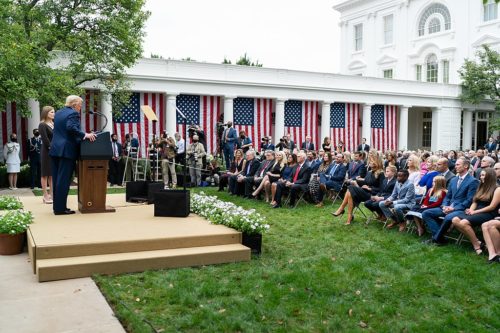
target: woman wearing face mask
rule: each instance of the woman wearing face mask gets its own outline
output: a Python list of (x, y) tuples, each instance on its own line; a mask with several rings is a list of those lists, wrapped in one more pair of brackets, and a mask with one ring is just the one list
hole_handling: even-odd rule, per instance
[[(51, 159), (49, 155), (50, 146), (52, 139), (53, 135), (54, 121), (55, 111), (53, 107), (49, 106), (42, 107), (41, 118), (41, 122), (38, 127), (40, 134), (42, 142), (42, 147), (40, 156), (41, 158), (41, 186), (43, 193), (43, 202), (47, 204), (52, 204), (51, 190), (52, 192), (52, 182)], [(46, 188), (48, 184), (50, 191)]]
[(5, 162), (6, 160), (8, 178), (9, 182), (9, 189), (13, 190), (17, 190), (17, 176), (20, 171), (20, 146), (17, 140), (17, 135), (13, 132), (10, 137), (10, 141), (5, 145), (3, 150), (4, 156)]

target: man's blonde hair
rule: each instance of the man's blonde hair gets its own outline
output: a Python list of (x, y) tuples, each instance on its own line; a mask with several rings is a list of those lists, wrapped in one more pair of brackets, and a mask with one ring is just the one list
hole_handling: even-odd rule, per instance
[(81, 103), (83, 103), (83, 99), (80, 97), (75, 95), (71, 95), (67, 97), (66, 100), (65, 106), (72, 107), (73, 107)]

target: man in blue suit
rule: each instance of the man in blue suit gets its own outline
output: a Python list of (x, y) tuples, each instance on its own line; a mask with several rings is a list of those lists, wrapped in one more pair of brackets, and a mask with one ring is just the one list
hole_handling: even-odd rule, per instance
[(348, 172), (348, 178), (352, 180), (356, 180), (357, 177), (364, 178), (365, 178), (367, 172), (365, 164), (363, 161), (363, 153), (359, 151), (358, 151), (354, 153), (354, 161), (349, 164), (347, 174)]
[(232, 126), (232, 122), (228, 120), (227, 127), (223, 133), (222, 139), (223, 145), (223, 151), (227, 170), (229, 170), (230, 166), (231, 163), (234, 157), (234, 149), (237, 142), (238, 136), (236, 131)]
[(66, 106), (56, 113), (54, 120), (53, 138), (51, 142), (50, 152), (53, 180), (53, 210), (55, 215), (73, 214), (76, 212), (67, 208), (67, 198), (72, 176), (79, 153), (79, 147), (81, 140), (87, 139), (94, 142), (96, 137), (94, 133), (85, 133), (81, 130), (80, 121), (80, 113), (83, 101), (79, 96), (71, 95), (66, 98)]
[[(457, 176), (450, 181), (447, 194), (440, 208), (434, 208), (426, 210), (422, 213), (422, 219), (425, 223), (432, 234), (432, 238), (425, 242), (440, 245), (444, 243), (444, 235), (450, 227), (453, 218), (461, 213), (471, 205), (473, 197), (476, 192), (478, 185), (478, 181), (468, 173), (470, 162), (466, 159), (462, 157), (456, 161), (455, 168)], [(439, 217), (444, 217), (444, 221), (440, 224)]]
[[(416, 204), (414, 184), (408, 180), (409, 174), (408, 170), (400, 170), (397, 174), (397, 182), (393, 189), (391, 196), (383, 201), (379, 202), (379, 207), (386, 218), (393, 222), (386, 226), (389, 230), (397, 224), (401, 225), (399, 231), (404, 231), (405, 226), (404, 211), (412, 208)], [(393, 208), (394, 212), (390, 209)]]
[(344, 158), (343, 154), (339, 153), (336, 156), (336, 162), (329, 170), (329, 172), (324, 174), (325, 175), (320, 175), (320, 190), (321, 188), (320, 201), (321, 201), (324, 193), (329, 189), (333, 189), (335, 192), (339, 192), (343, 186), (347, 170), (347, 168), (344, 164)]

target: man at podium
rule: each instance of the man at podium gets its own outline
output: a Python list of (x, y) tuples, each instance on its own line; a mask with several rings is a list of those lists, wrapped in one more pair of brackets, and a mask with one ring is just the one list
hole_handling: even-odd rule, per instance
[(72, 177), (76, 161), (79, 155), (79, 144), (81, 140), (86, 140), (95, 141), (96, 135), (92, 133), (85, 133), (81, 130), (80, 121), (80, 113), (83, 101), (79, 96), (71, 95), (66, 98), (65, 107), (56, 112), (54, 123), (53, 137), (49, 154), (51, 157), (53, 181), (53, 210), (55, 215), (73, 214), (76, 212), (67, 208), (67, 198)]

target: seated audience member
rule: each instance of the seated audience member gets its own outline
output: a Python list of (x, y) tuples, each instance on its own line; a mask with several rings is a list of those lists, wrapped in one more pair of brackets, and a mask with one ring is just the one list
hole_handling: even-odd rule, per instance
[(488, 263), (491, 264), (496, 263), (500, 263), (500, 219), (498, 216), (499, 210), (495, 219), (489, 221), (482, 224), (481, 227), (488, 252), (489, 257), (488, 258)]
[(377, 161), (373, 160), (370, 164), (370, 170), (367, 174), (364, 180), (351, 181), (350, 185), (347, 188), (343, 201), (337, 211), (331, 214), (335, 216), (343, 215), (346, 205), (348, 209), (348, 212), (346, 224), (351, 224), (353, 218), (353, 210), (355, 206), (359, 205), (359, 203), (369, 200), (374, 194), (379, 192), (384, 180), (384, 174), (381, 159)]
[[(439, 245), (444, 244), (444, 235), (448, 230), (454, 217), (460, 215), (466, 208), (470, 207), (474, 195), (478, 186), (477, 180), (468, 173), (470, 162), (466, 159), (462, 157), (457, 160), (455, 167), (457, 174), (450, 182), (447, 194), (440, 207), (429, 209), (422, 213), (422, 218), (428, 229), (432, 234), (432, 238), (425, 242), (429, 244), (433, 243)], [(440, 217), (445, 217), (441, 224)]]
[(301, 148), (301, 149), (306, 151), (306, 152), (315, 150), (315, 147), (311, 140), (311, 136), (307, 135), (306, 138), (305, 142), (302, 143)]
[(420, 156), (421, 160), (420, 165), (420, 169), (421, 177), (422, 177), (428, 172), (427, 165), (427, 160), (430, 156), (431, 155), (427, 152), (425, 152)]
[(309, 191), (312, 198), (315, 203), (317, 203), (316, 207), (322, 207), (322, 200), (320, 200), (320, 195), (321, 187), (320, 189), (321, 182), (321, 178), (326, 179), (325, 176), (329, 171), (333, 165), (332, 162), (332, 156), (330, 152), (323, 155), (323, 160), (321, 164), (317, 167), (316, 172), (317, 172), (316, 177), (313, 177), (309, 184)]
[(495, 218), (500, 207), (500, 187), (497, 187), (496, 182), (496, 175), (494, 170), (490, 168), (486, 168), (481, 170), (480, 179), (480, 184), (473, 198), (471, 206), (463, 212), (455, 216), (452, 220), (453, 225), (470, 240), (475, 251), (479, 255), (483, 253), (482, 244), (478, 239), (472, 227), (478, 226), (486, 222)]
[(244, 197), (253, 198), (252, 194), (254, 184), (257, 188), (260, 185), (267, 173), (273, 165), (275, 155), (274, 151), (265, 151), (265, 160), (261, 162), (259, 167), (253, 177), (247, 177), (245, 180), (245, 184)]
[(445, 177), (446, 183), (446, 189), (449, 184), (452, 178), (455, 177), (455, 174), (449, 170), (449, 162), (447, 158), (441, 158), (437, 161), (436, 166), (436, 170), (440, 176), (441, 176)]
[(293, 154), (289, 154), (287, 157), (287, 163), (284, 169), (280, 178), (275, 182), (271, 184), (271, 206), (272, 206), (276, 205), (276, 200), (275, 198), (277, 186), (280, 183), (284, 183), (287, 181), (291, 181), (292, 179), (292, 173), (294, 169), (297, 164), (297, 155)]
[(479, 180), (480, 178), (481, 171), (486, 168), (493, 168), (495, 162), (493, 158), (489, 156), (485, 156), (481, 159), (480, 163), (480, 167), (476, 169), (475, 173), (474, 174), (475, 178)]
[[(397, 173), (397, 182), (390, 197), (385, 200), (380, 202), (379, 206), (386, 218), (393, 221), (386, 227), (390, 229), (399, 223), (399, 232), (404, 231), (405, 228), (404, 211), (409, 209), (415, 205), (415, 193), (413, 184), (408, 181), (409, 174), (407, 170), (402, 170)], [(393, 211), (390, 211), (392, 207)]]
[(263, 188), (265, 191), (265, 201), (270, 202), (271, 189), (271, 185), (280, 179), (285, 168), (286, 162), (286, 156), (284, 152), (278, 151), (276, 154), (276, 159), (273, 160), (271, 164), (267, 169), (266, 173), (263, 178), (256, 190), (252, 193), (252, 197), (257, 197)]
[(397, 160), (397, 156), (396, 152), (392, 151), (387, 151), (385, 156), (386, 158), (384, 164), (384, 168), (385, 168), (390, 165), (394, 165), (399, 171), (399, 164)]
[(217, 159), (213, 158), (208, 165), (209, 175), (206, 180), (208, 182), (212, 184), (210, 185), (219, 185), (220, 173), (220, 167), (219, 167)]
[(348, 179), (352, 180), (356, 180), (357, 176), (358, 177), (364, 178), (366, 175), (366, 171), (367, 173), (366, 167), (363, 161), (363, 153), (358, 151), (354, 153), (354, 160), (350, 164), (347, 171)]
[(417, 232), (419, 237), (423, 235), (425, 231), (421, 220), (422, 216), (422, 212), (426, 210), (431, 208), (440, 207), (447, 193), (446, 188), (446, 180), (444, 176), (436, 176), (433, 180), (433, 184), (432, 188), (428, 191), (422, 203), (417, 203), (406, 215), (406, 220), (414, 220), (417, 227)]
[(241, 149), (237, 149), (235, 152), (234, 158), (232, 162), (231, 163), (229, 170), (222, 174), (219, 180), (219, 190), (217, 191), (223, 191), (226, 185), (228, 185), (230, 177), (236, 175), (240, 174), (243, 170), (246, 163), (246, 162), (243, 157), (244, 157), (243, 153)]
[(255, 157), (255, 151), (249, 150), (246, 154), (246, 163), (244, 169), (239, 174), (231, 176), (229, 179), (229, 191), (231, 195), (237, 195), (244, 194), (244, 186), (246, 178), (253, 178), (259, 167), (260, 163)]
[(419, 159), (416, 155), (412, 154), (406, 159), (405, 166), (405, 167), (401, 169), (407, 169), (409, 173), (409, 177), (408, 180), (416, 186), (417, 186), (421, 178), (420, 172), (420, 168)]
[(292, 181), (281, 182), (277, 184), (275, 199), (276, 203), (272, 208), (279, 208), (281, 205), (281, 197), (283, 192), (287, 187), (290, 191), (290, 206), (294, 207), (295, 203), (296, 197), (299, 191), (307, 191), (308, 187), (309, 180), (311, 175), (311, 171), (310, 167), (306, 164), (306, 154), (302, 152), (297, 153), (298, 163), (295, 168), (292, 172)]
[(433, 179), (436, 176), (440, 173), (436, 170), (437, 162), (440, 159), (436, 156), (434, 155), (427, 157), (427, 162), (426, 166), (427, 172), (420, 180), (417, 187), (416, 192), (419, 197), (426, 194), (427, 191), (432, 187)]
[(317, 157), (317, 155), (313, 150), (311, 153), (313, 158), (312, 161), (309, 161), (309, 165), (312, 173), (317, 173), (319, 168), (323, 161), (322, 158), (320, 161)]
[(330, 188), (336, 192), (340, 192), (341, 189), (345, 180), (347, 169), (344, 163), (344, 155), (337, 153), (335, 162), (328, 172), (319, 175), (320, 177), (320, 193), (319, 202), (322, 202), (323, 194), (327, 192)]
[(454, 150), (450, 150), (448, 154), (448, 167), (450, 171), (454, 172), (455, 164), (458, 157), (457, 152)]
[(379, 220), (383, 221), (386, 219), (379, 207), (379, 203), (384, 200), (391, 196), (394, 189), (396, 182), (396, 178), (397, 170), (394, 166), (390, 166), (385, 169), (385, 177), (380, 188), (378, 192), (372, 195), (370, 199), (364, 202), (365, 207), (371, 211), (375, 212), (378, 216)]
[[(406, 152), (403, 152), (401, 159), (399, 159), (398, 164), (399, 162), (400, 169), (408, 169), (408, 159), (411, 155), (412, 154), (408, 151), (404, 151)], [(419, 171), (419, 166), (417, 162), (417, 167)], [(411, 171), (410, 173), (410, 177), (409, 180), (411, 177)], [(418, 157), (414, 156), (417, 158), (418, 161)]]

